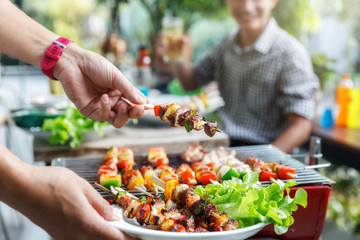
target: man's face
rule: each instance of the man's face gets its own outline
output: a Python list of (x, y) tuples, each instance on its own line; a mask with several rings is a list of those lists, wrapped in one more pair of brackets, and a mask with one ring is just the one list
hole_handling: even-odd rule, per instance
[(242, 30), (249, 31), (254, 31), (256, 32), (265, 28), (271, 15), (271, 11), (277, 5), (277, 0), (226, 0), (230, 12), (234, 18), (240, 26)]

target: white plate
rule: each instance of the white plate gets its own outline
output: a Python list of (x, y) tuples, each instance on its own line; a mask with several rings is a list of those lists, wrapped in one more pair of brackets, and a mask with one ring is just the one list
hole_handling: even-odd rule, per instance
[(241, 240), (246, 239), (254, 235), (260, 231), (266, 224), (260, 223), (250, 227), (230, 231), (216, 232), (196, 233), (192, 233), (170, 232), (166, 231), (154, 230), (148, 228), (142, 227), (137, 223), (135, 219), (127, 219), (123, 217), (122, 209), (118, 206), (112, 205), (115, 215), (119, 217), (122, 220), (110, 222), (109, 223), (130, 235), (144, 240), (158, 240), (165, 239), (178, 240), (182, 239), (195, 240), (199, 239), (214, 240), (226, 239), (227, 240)]

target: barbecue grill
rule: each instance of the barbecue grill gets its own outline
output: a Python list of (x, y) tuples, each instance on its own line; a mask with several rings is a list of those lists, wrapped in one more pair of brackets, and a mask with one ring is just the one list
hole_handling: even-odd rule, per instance
[[(319, 238), (323, 228), (331, 187), (334, 181), (322, 175), (314, 169), (293, 158), (291, 155), (286, 154), (275, 147), (271, 145), (258, 145), (256, 146), (247, 146), (232, 148), (228, 148), (228, 150), (235, 150), (238, 159), (245, 160), (250, 157), (261, 159), (265, 162), (269, 162), (274, 161), (295, 168), (298, 176), (295, 180), (299, 185), (295, 187), (291, 188), (290, 194), (293, 198), (296, 190), (300, 187), (306, 190), (308, 194), (308, 204), (306, 208), (300, 207), (293, 215), (295, 221), (293, 225), (289, 228), (288, 232), (280, 236), (275, 234), (272, 225), (268, 225), (254, 237), (271, 237), (277, 239), (283, 239), (314, 240)], [(74, 171), (80, 176), (87, 180), (92, 185), (99, 180), (97, 172), (102, 162), (103, 156), (84, 156), (82, 157), (77, 157), (57, 158), (52, 161), (52, 166), (60, 166), (68, 168)], [(170, 162), (169, 165), (173, 167), (179, 167), (183, 162), (181, 157), (181, 153), (169, 153), (168, 156)], [(147, 154), (139, 154), (135, 156), (135, 169), (140, 169), (142, 165), (148, 165), (147, 158)], [(96, 188), (99, 193), (106, 199), (113, 199), (110, 195), (101, 190)], [(137, 196), (144, 194), (138, 191), (128, 191)], [(262, 185), (268, 185), (272, 182), (262, 182)], [(282, 180), (285, 182), (289, 180)]]

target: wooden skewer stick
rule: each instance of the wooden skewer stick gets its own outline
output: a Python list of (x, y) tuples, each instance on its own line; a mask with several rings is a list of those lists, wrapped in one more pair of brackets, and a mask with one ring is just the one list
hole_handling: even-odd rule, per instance
[(152, 194), (148, 192), (138, 185), (134, 187), (136, 188), (136, 189), (150, 197), (154, 198), (155, 196)]
[(272, 183), (276, 183), (277, 185), (277, 180), (271, 177), (270, 176), (270, 180)]
[(138, 200), (138, 198), (125, 190), (119, 187), (115, 187), (115, 191), (116, 190), (119, 192), (125, 192), (126, 196), (134, 200)]
[(100, 184), (95, 182), (95, 186), (96, 186), (102, 190), (110, 194), (112, 194), (110, 190), (104, 187)]
[(153, 183), (153, 187), (155, 196), (157, 196), (159, 194), (158, 189), (157, 187), (156, 189), (156, 184)]
[(155, 184), (154, 183), (154, 188), (155, 188), (160, 191), (163, 192), (165, 192), (164, 188), (161, 187)]
[(152, 176), (151, 176), (150, 180), (162, 188), (165, 188), (165, 182), (159, 178), (154, 175)]
[[(102, 190), (112, 195), (116, 195), (116, 193), (119, 192), (125, 192), (126, 196), (130, 197), (132, 199), (136, 200), (139, 199), (135, 196), (129, 193), (123, 189), (116, 187), (110, 186), (115, 190), (112, 190), (112, 191), (104, 187), (98, 183), (95, 183), (95, 186), (99, 187)], [(116, 190), (117, 192), (115, 192)]]
[[(146, 110), (149, 110), (154, 109), (154, 106), (150, 104), (146, 103), (142, 103), (144, 104), (140, 104), (138, 105), (143, 105)], [(127, 103), (131, 106), (137, 105), (133, 103), (129, 100), (127, 98), (121, 97), (121, 99)]]
[(296, 178), (299, 176), (296, 174), (292, 173), (289, 172), (285, 174), (292, 178)]
[(114, 190), (116, 189), (112, 186), (110, 186), (110, 190), (113, 195), (115, 195), (120, 191)]
[(210, 182), (215, 185), (221, 184), (217, 181), (212, 179), (210, 179)]
[(210, 213), (213, 215), (211, 216), (213, 216), (218, 219), (219, 219), (224, 222), (227, 222), (228, 220), (224, 218), (217, 213), (215, 212)]
[(147, 191), (147, 188), (142, 184), (138, 185), (136, 186), (138, 186), (144, 190)]

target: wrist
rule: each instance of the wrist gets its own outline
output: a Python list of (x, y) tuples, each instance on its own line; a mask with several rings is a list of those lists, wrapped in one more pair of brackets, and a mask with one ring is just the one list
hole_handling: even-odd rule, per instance
[(69, 69), (72, 66), (78, 66), (80, 61), (84, 55), (84, 49), (83, 49), (74, 43), (72, 42), (73, 43), (69, 43), (67, 47), (64, 51), (61, 57), (57, 62), (54, 68), (53, 73), (54, 77), (60, 81), (61, 82), (63, 81), (62, 76), (61, 78), (62, 73), (65, 69)]
[(57, 80), (54, 76), (53, 72), (56, 64), (62, 55), (63, 52), (66, 48), (68, 44), (72, 42), (72, 41), (64, 37), (60, 37), (53, 41), (50, 46), (46, 51), (45, 49), (44, 55), (41, 61), (41, 68), (43, 73), (51, 79), (56, 80)]
[(1, 188), (0, 195), (0, 200), (8, 203), (14, 201), (19, 198), (23, 191), (21, 191), (30, 185), (30, 181), (32, 177), (31, 175), (33, 166), (26, 163), (22, 161), (15, 156), (4, 147), (0, 145), (0, 190)]

